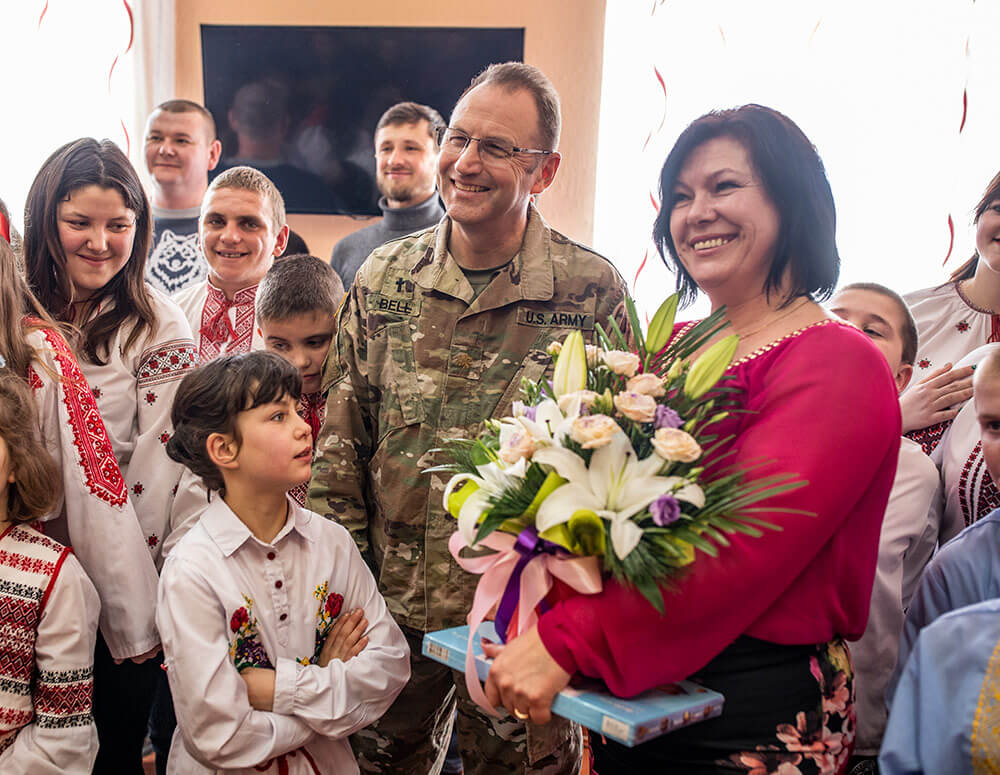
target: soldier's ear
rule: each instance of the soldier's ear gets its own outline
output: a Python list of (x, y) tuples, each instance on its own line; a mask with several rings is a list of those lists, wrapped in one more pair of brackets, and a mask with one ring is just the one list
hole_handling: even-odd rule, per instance
[(531, 194), (539, 194), (549, 187), (553, 181), (561, 161), (561, 156), (558, 152), (554, 152), (546, 157), (544, 161), (541, 165), (535, 182), (531, 189)]

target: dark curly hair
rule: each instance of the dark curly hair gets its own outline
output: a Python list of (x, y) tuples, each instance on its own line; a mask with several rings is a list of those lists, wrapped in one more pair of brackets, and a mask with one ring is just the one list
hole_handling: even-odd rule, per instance
[(225, 494), (225, 483), (221, 472), (209, 456), (206, 445), (208, 437), (214, 433), (232, 435), (241, 444), (237, 426), (237, 417), (240, 413), (280, 399), (287, 395), (297, 398), (301, 393), (301, 376), (296, 368), (278, 355), (264, 351), (221, 356), (189, 373), (183, 379), (176, 394), (171, 414), (174, 431), (166, 446), (167, 454), (171, 459), (184, 465), (203, 480), (208, 489)]

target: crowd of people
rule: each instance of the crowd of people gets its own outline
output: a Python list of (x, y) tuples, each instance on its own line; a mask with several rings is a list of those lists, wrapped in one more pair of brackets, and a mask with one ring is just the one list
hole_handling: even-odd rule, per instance
[[(759, 104), (711, 112), (688, 125), (663, 164), (654, 239), (685, 301), (703, 292), (740, 340), (728, 375), (741, 407), (719, 423), (727, 463), (755, 463), (754, 476), (792, 472), (809, 484), (771, 497), (763, 509), (778, 529), (759, 538), (734, 536), (724, 556), (702, 558), (667, 591), (660, 615), (639, 591), (606, 578), (602, 592), (559, 601), (507, 645), (484, 644), (494, 663), (484, 690), (501, 715), (487, 715), (470, 699), (462, 675), (420, 654), (424, 633), (465, 623), (476, 584), (447, 551), (455, 524), (442, 502), (447, 475), (430, 472), (446, 439), (475, 437), (487, 418), (507, 415), (523, 384), (551, 376), (546, 347), (581, 325), (588, 341), (611, 320), (627, 333), (626, 285), (609, 260), (547, 225), (538, 206), (560, 169), (560, 98), (541, 70), (513, 62), (488, 66), (459, 97), (447, 122), (432, 108), (410, 102), (390, 106), (373, 131), (382, 220), (338, 242), (328, 262), (293, 247), (280, 187), (253, 166), (233, 166), (208, 179), (223, 155), (210, 112), (190, 100), (169, 100), (151, 112), (144, 137), (150, 193), (116, 144), (86, 138), (67, 143), (45, 161), (28, 193), (22, 241), (0, 206), (0, 694), (0, 771), (7, 773), (138, 773), (147, 736), (160, 773), (581, 773), (750, 773), (754, 775), (972, 773), (1000, 768), (991, 716), (1000, 696), (1000, 574), (993, 573), (1000, 544), (1000, 179), (994, 177), (976, 210), (976, 254), (941, 285), (904, 296), (873, 282), (840, 286), (834, 198), (819, 154), (792, 119)], [(687, 677), (725, 695), (723, 714), (629, 749), (550, 713), (553, 698), (578, 675), (599, 679), (622, 698)]]

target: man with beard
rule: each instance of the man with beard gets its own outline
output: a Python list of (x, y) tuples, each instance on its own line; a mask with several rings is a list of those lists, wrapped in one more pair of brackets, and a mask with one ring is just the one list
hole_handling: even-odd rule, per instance
[(437, 141), (438, 128), (444, 125), (441, 115), (431, 107), (412, 102), (402, 102), (392, 106), (380, 118), (375, 131), (376, 182), (381, 195), (379, 204), (384, 216), (381, 221), (347, 236), (338, 242), (333, 249), (331, 264), (343, 281), (345, 288), (350, 288), (356, 272), (372, 250), (386, 242), (429, 227), (437, 223), (444, 214), (437, 195), (435, 184), (439, 151)]

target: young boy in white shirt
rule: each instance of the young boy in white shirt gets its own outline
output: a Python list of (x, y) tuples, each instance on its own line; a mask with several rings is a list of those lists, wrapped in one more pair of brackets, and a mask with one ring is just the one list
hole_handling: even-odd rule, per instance
[[(855, 666), (855, 683), (858, 715), (854, 756), (850, 772), (860, 775), (876, 772), (874, 759), (878, 753), (887, 720), (885, 692), (896, 663), (905, 612), (924, 567), (934, 551), (939, 535), (939, 511), (931, 507), (939, 497), (940, 482), (937, 468), (916, 442), (903, 436), (897, 470), (883, 522), (868, 624), (862, 639), (849, 645)], [(905, 389), (911, 379), (918, 342), (915, 323), (903, 299), (888, 288), (872, 283), (859, 283), (844, 287), (830, 300), (829, 307), (833, 313), (861, 329), (884, 354), (899, 392)]]
[[(266, 349), (286, 359), (299, 370), (303, 386), (297, 407), (298, 414), (310, 425), (314, 446), (325, 416), (325, 397), (321, 390), (323, 366), (336, 326), (335, 314), (345, 294), (343, 283), (329, 264), (311, 255), (300, 254), (283, 258), (274, 264), (259, 286), (256, 298), (256, 316)], [(308, 486), (308, 480), (289, 492), (300, 505), (304, 505)]]
[(409, 679), (409, 651), (352, 539), (344, 529), (295, 504), (285, 493), (309, 475), (312, 453), (309, 427), (294, 410), (303, 385), (296, 369), (274, 353), (256, 352), (222, 356), (185, 377), (178, 391), (172, 413), (174, 431), (167, 452), (202, 478), (213, 496), (198, 522), (175, 547), (162, 569), (157, 616), (178, 722), (168, 766), (169, 773), (277, 773), (318, 775), (359, 772), (346, 736), (378, 719)]

